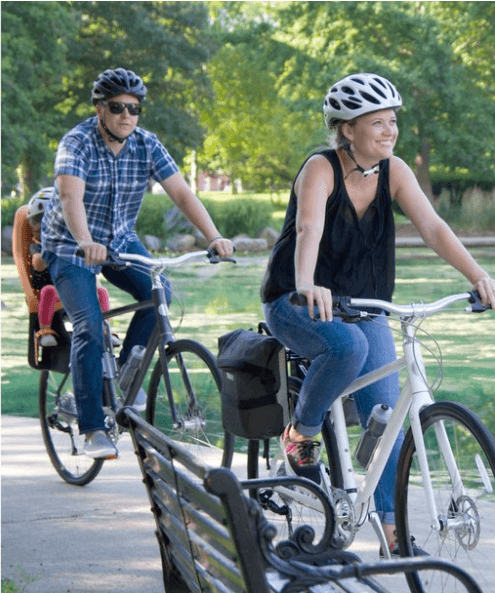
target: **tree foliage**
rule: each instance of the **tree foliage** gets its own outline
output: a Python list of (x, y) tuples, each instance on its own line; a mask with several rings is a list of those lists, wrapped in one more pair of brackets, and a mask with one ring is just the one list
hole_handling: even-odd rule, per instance
[(62, 130), (60, 117), (53, 107), (61, 99), (63, 74), (67, 71), (66, 52), (67, 41), (74, 29), (74, 24), (70, 14), (59, 2), (9, 2), (2, 2), (2, 179), (3, 191), (8, 190), (16, 184), (18, 177), (16, 170), (21, 165), (25, 184), (29, 187), (46, 172), (51, 153), (48, 147), (50, 140)]
[[(295, 175), (294, 156), (301, 160), (306, 154), (306, 149), (322, 137), (321, 104), (331, 83), (353, 72), (366, 71), (381, 74), (394, 82), (403, 96), (404, 104), (399, 120), (401, 133), (396, 151), (411, 164), (418, 163), (418, 176), (426, 192), (431, 195), (430, 168), (454, 171), (464, 170), (481, 178), (495, 178), (493, 159), (495, 152), (495, 115), (493, 97), (493, 3), (437, 2), (302, 2), (256, 3), (258, 10), (254, 16), (250, 5), (243, 24), (239, 16), (247, 3), (228, 3), (235, 17), (230, 23), (223, 14), (224, 39), (229, 43), (214, 59), (210, 71), (216, 93), (215, 116), (217, 102), (234, 95), (237, 79), (242, 75), (245, 93), (258, 92), (257, 102), (261, 107), (266, 87), (271, 95), (269, 99), (272, 117), (262, 113), (260, 126), (263, 145), (256, 145), (261, 154), (271, 154), (272, 138), (280, 138), (278, 157), (271, 162), (271, 175), (282, 180)], [(243, 110), (232, 110), (230, 116), (224, 112), (222, 122), (212, 119), (207, 140), (220, 144), (219, 128), (248, 131)], [(247, 137), (243, 165), (245, 171), (257, 170), (257, 157)], [(279, 123), (281, 113), (291, 124), (292, 141), (284, 135)], [(245, 55), (251, 55), (251, 63), (258, 65), (245, 72)], [(232, 79), (225, 78), (221, 61), (231, 69)], [(273, 85), (268, 87), (261, 82), (268, 76)], [(282, 159), (283, 149), (291, 153), (291, 158)], [(484, 33), (476, 39), (476, 28)], [(229, 143), (222, 149), (229, 154)], [(229, 157), (232, 162), (236, 155), (232, 152)]]
[(214, 53), (215, 45), (210, 35), (205, 5), (200, 2), (35, 2), (2, 2), (2, 161), (4, 192), (8, 192), (15, 183), (17, 166), (23, 162), (30, 175), (23, 180), (27, 194), (34, 191), (51, 170), (55, 147), (62, 134), (79, 121), (94, 113), (90, 100), (92, 83), (104, 68), (125, 67), (136, 71), (144, 80), (149, 92), (141, 124), (157, 133), (177, 161), (181, 162), (187, 149), (200, 143), (203, 132), (199, 122), (200, 107), (209, 97), (209, 82), (203, 67)]
[(465, 174), (490, 183), (495, 177), (495, 101), (493, 48), (495, 44), (495, 2), (352, 2), (167, 2), (161, 1), (131, 2), (10, 2), (2, 2), (2, 175), (4, 195), (10, 193), (21, 165), (26, 191), (35, 191), (51, 171), (55, 147), (63, 132), (94, 112), (90, 102), (91, 83), (107, 67), (128, 67), (142, 76), (150, 92), (141, 124), (156, 133), (180, 164), (188, 151), (196, 150), (201, 168), (216, 171), (220, 169), (253, 189), (270, 190), (288, 186), (303, 159), (326, 140), (321, 111), (322, 100), (331, 83), (351, 72), (374, 71), (394, 81), (405, 101), (399, 116), (400, 132), (397, 153), (414, 166), (424, 190), (431, 194), (430, 173)]

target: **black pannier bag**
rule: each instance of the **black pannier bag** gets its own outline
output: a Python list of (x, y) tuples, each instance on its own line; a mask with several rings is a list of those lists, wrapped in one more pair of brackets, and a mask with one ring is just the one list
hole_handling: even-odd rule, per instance
[(219, 351), (217, 360), (222, 376), (222, 387), (221, 391), (223, 424), (225, 430), (244, 438), (254, 440), (261, 440), (280, 435), (289, 421), (289, 415), (287, 397), (287, 376), (284, 346), (273, 337), (250, 330), (239, 329), (221, 336), (218, 341)]

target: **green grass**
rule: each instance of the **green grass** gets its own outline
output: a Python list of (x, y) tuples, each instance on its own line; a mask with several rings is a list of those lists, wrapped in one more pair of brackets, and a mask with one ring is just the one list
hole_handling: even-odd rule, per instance
[[(239, 257), (237, 265), (224, 264), (213, 266), (197, 264), (180, 273), (175, 272), (171, 275), (178, 298), (171, 307), (172, 318), (179, 337), (187, 337), (199, 340), (216, 353), (218, 336), (237, 327), (255, 327), (262, 316), (259, 294), (259, 287), (266, 263), (266, 255), (254, 258)], [(437, 394), (438, 399), (449, 398), (464, 402), (474, 409), (495, 426), (495, 347), (493, 338), (495, 326), (493, 314), (473, 315), (447, 312), (426, 321), (423, 328), (433, 336), (441, 348), (443, 360), (443, 379)], [(12, 258), (4, 257), (2, 261), (2, 342), (2, 413), (37, 417), (37, 383), (39, 373), (27, 365), (27, 309)], [(454, 292), (469, 290), (469, 285), (457, 272), (423, 249), (399, 250), (395, 302), (430, 301)], [(112, 307), (131, 302), (131, 298), (102, 281), (110, 292)], [(480, 252), (476, 256), (481, 265), (495, 274), (493, 254)], [(433, 356), (425, 354), (429, 378), (433, 382), (437, 376), (438, 364)], [(130, 318), (121, 318), (112, 324), (122, 337)], [(437, 349), (434, 341), (425, 334), (423, 340), (436, 353)]]

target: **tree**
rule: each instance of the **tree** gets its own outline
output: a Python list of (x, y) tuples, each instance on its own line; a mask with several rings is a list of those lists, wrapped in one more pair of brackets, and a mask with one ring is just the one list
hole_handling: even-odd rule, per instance
[(148, 89), (148, 95), (142, 120), (143, 125), (158, 135), (178, 162), (182, 161), (187, 149), (197, 147), (201, 142), (203, 131), (199, 124), (199, 112), (202, 105), (210, 96), (209, 83), (204, 66), (217, 49), (209, 32), (208, 14), (203, 2), (162, 2), (156, 1), (132, 2), (73, 2), (79, 18), (79, 29), (70, 46), (69, 60), (74, 65), (75, 76), (65, 81), (68, 99), (63, 107), (80, 117), (93, 113), (89, 98), (92, 85), (98, 74), (107, 68), (125, 67), (134, 71), (142, 77)]
[[(323, 139), (322, 101), (331, 83), (353, 72), (366, 71), (381, 74), (394, 82), (403, 96), (404, 106), (399, 115), (400, 131), (397, 152), (412, 165), (417, 165), (417, 176), (426, 194), (432, 196), (431, 170), (464, 171), (481, 178), (494, 178), (493, 156), (495, 151), (493, 87), (493, 7), (493, 3), (432, 2), (302, 2), (213, 3), (223, 32), (222, 50), (209, 65), (217, 100), (209, 111), (207, 143), (223, 156), (218, 162), (241, 162), (247, 177), (264, 178), (267, 186), (276, 175), (281, 183), (296, 172), (296, 165), (307, 153), (307, 149)], [(279, 122), (289, 122), (290, 135)], [(475, 36), (476, 27), (484, 33), (480, 39)]]
[(210, 34), (207, 10), (202, 2), (36, 2), (2, 2), (2, 176), (5, 193), (17, 184), (17, 169), (22, 165), (24, 191), (28, 194), (37, 189), (44, 176), (51, 173), (55, 148), (63, 133), (94, 112), (90, 99), (92, 83), (105, 68), (127, 67), (142, 76), (149, 92), (142, 120), (143, 125), (158, 134), (179, 164), (187, 150), (200, 144), (204, 133), (198, 121), (201, 107), (210, 97), (209, 83), (204, 66), (217, 49)]
[[(383, 75), (394, 82), (403, 96), (404, 106), (399, 115), (401, 134), (398, 144), (398, 153), (412, 164), (418, 155), (418, 176), (427, 195), (432, 196), (430, 173), (430, 166), (448, 168), (453, 171), (463, 168), (476, 175), (494, 177), (493, 156), (495, 152), (494, 130), (494, 104), (486, 89), (473, 85), (472, 80), (477, 78), (466, 60), (460, 62), (455, 55), (455, 38), (447, 34), (433, 11), (426, 12), (421, 5), (446, 3), (358, 2), (338, 2), (326, 3), (298, 2), (296, 7), (284, 3), (279, 12), (281, 26), (278, 35), (289, 43), (293, 39), (298, 48), (314, 59), (308, 63), (308, 70), (316, 88), (320, 84), (321, 97), (330, 82), (355, 71), (370, 71)], [(299, 84), (299, 96), (307, 91)], [(314, 67), (315, 62), (319, 64), (318, 72)]]
[(66, 53), (67, 40), (74, 28), (74, 22), (63, 2), (8, 2), (1, 4), (2, 22), (2, 182), (4, 190), (10, 191), (17, 183), (19, 167), (26, 196), (37, 188), (37, 183), (47, 171), (46, 165), (53, 157), (53, 151), (50, 147), (50, 143), (62, 129), (60, 116), (53, 107), (61, 98), (63, 74), (67, 72)]

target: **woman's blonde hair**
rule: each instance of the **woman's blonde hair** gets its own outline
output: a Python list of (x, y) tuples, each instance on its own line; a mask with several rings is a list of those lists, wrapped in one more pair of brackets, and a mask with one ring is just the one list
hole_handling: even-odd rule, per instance
[(328, 126), (330, 133), (329, 142), (330, 148), (336, 150), (340, 149), (347, 150), (351, 150), (351, 145), (349, 141), (343, 132), (343, 127), (347, 122), (351, 127), (355, 125), (356, 119), (347, 121), (341, 120), (330, 126)]

